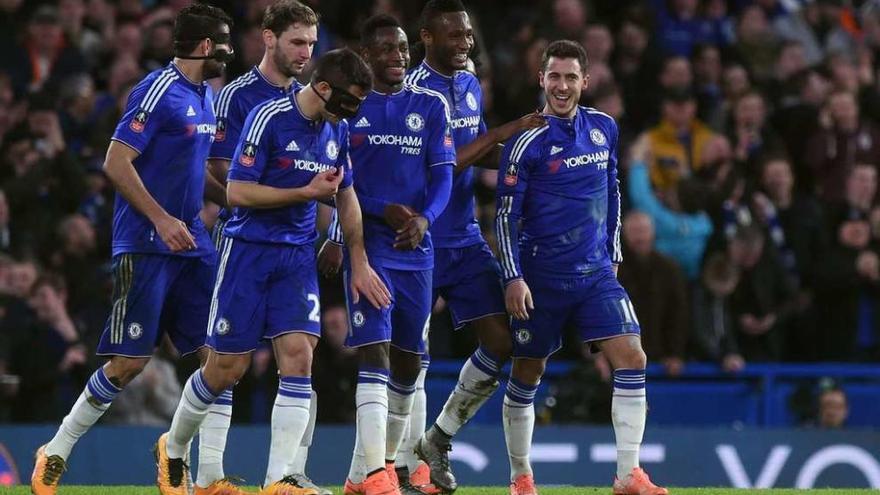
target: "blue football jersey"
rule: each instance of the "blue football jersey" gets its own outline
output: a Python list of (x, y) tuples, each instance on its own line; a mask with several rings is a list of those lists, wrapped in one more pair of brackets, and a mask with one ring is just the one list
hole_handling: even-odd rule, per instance
[(521, 277), (524, 269), (532, 276), (550, 279), (567, 279), (580, 277), (622, 261), (620, 241), (620, 196), (617, 175), (617, 125), (610, 116), (590, 108), (578, 107), (576, 117), (569, 119), (548, 116), (548, 125), (518, 133), (505, 144), (498, 173), (496, 229), (505, 282)]
[[(451, 115), (450, 125), (455, 146), (460, 148), (470, 143), (486, 132), (486, 126), (482, 116), (482, 94), (479, 80), (472, 73), (465, 71), (457, 71), (452, 77), (441, 74), (429, 66), (425, 61), (410, 71), (406, 79), (408, 84), (422, 87), (436, 91), (446, 99)], [(474, 216), (475, 205), (474, 194), (474, 171), (469, 167), (462, 172), (455, 175), (450, 200), (444, 213), (437, 218), (431, 229), (434, 245), (438, 248), (461, 248), (484, 242), (482, 238), (479, 225)]]
[[(287, 88), (278, 86), (270, 82), (256, 65), (251, 70), (235, 79), (222, 88), (218, 94), (215, 104), (215, 110), (217, 121), (217, 128), (214, 142), (210, 151), (209, 159), (221, 159), (231, 161), (240, 136), (242, 127), (249, 112), (260, 103), (281, 97), (300, 88), (300, 84), (294, 80), (292, 86)], [(226, 221), (231, 215), (231, 211), (222, 207), (218, 217)]]
[(205, 165), (216, 130), (212, 88), (207, 84), (191, 82), (172, 62), (164, 68), (152, 72), (136, 85), (129, 96), (125, 111), (116, 128), (112, 139), (128, 146), (139, 152), (133, 164), (146, 189), (168, 213), (186, 223), (195, 239), (197, 246), (194, 250), (172, 253), (161, 239), (151, 222), (117, 193), (114, 207), (112, 255), (127, 253), (174, 254), (180, 256), (200, 256), (211, 253), (214, 249), (199, 213), (203, 205)]
[[(350, 139), (354, 186), (360, 201), (375, 199), (385, 204), (394, 203), (404, 204), (420, 213), (426, 208), (429, 168), (437, 166), (455, 166), (455, 153), (453, 140), (450, 134), (448, 109), (442, 96), (430, 90), (406, 85), (401, 91), (392, 94), (370, 93), (362, 104), (357, 115), (350, 120)], [(413, 250), (395, 250), (393, 246), (396, 233), (382, 218), (364, 214), (365, 247), (372, 264), (400, 270), (427, 270), (433, 267), (433, 250), (431, 232), (427, 233), (418, 247)]]
[[(297, 91), (289, 95), (262, 103), (250, 112), (244, 124), (231, 164), (228, 176), (228, 181), (252, 182), (279, 188), (294, 188), (306, 186), (316, 174), (337, 167), (345, 167), (345, 173), (340, 189), (352, 186), (352, 179), (349, 157), (349, 140), (347, 124), (344, 120), (337, 124), (309, 119), (302, 113), (296, 101)], [(252, 208), (236, 207), (224, 230), (225, 236), (255, 242), (265, 242), (298, 245), (312, 243), (317, 237), (315, 226), (317, 205), (315, 200), (277, 208)]]

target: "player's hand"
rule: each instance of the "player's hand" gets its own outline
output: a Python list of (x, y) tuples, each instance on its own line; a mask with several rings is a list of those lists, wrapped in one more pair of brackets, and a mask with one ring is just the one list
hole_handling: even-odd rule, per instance
[(334, 197), (337, 193), (345, 172), (343, 167), (335, 167), (333, 169), (318, 173), (313, 177), (308, 186), (310, 192), (309, 196), (313, 199), (320, 201), (325, 201)]
[(529, 320), (529, 315), (528, 310), (533, 310), (534, 306), (530, 289), (523, 279), (519, 279), (508, 284), (505, 290), (505, 303), (507, 312), (516, 319), (523, 320)]
[(397, 230), (397, 235), (395, 239), (394, 248), (400, 250), (412, 250), (418, 247), (425, 235), (429, 227), (427, 219), (424, 216), (418, 215), (410, 218), (403, 228)]
[(359, 302), (361, 294), (365, 296), (372, 305), (377, 309), (381, 309), (387, 307), (391, 304), (391, 294), (379, 276), (368, 264), (365, 264), (358, 268), (352, 267), (352, 276), (350, 285), (352, 297), (352, 303), (356, 304)]
[(343, 261), (343, 246), (326, 239), (320, 250), (317, 259), (319, 272), (329, 278), (334, 276), (338, 273)]
[(154, 227), (162, 240), (172, 252), (180, 252), (195, 249), (197, 246), (194, 237), (189, 230), (188, 226), (182, 221), (170, 215), (166, 214), (154, 223)]
[(385, 222), (396, 231), (404, 228), (412, 217), (418, 216), (418, 213), (406, 205), (394, 203), (386, 206), (383, 212)]

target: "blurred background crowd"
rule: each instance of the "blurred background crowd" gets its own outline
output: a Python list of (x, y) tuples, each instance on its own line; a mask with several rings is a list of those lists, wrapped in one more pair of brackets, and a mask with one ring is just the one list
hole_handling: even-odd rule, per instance
[[(693, 361), (714, 361), (731, 373), (758, 361), (878, 361), (880, 354), (880, 207), (876, 198), (880, 153), (880, 2), (869, 0), (475, 0), (467, 3), (478, 42), (472, 57), (483, 86), (485, 116), (490, 128), (543, 106), (538, 79), (542, 51), (551, 40), (565, 38), (581, 41), (589, 54), (590, 83), (582, 102), (616, 117), (620, 127), (619, 165), (625, 208), (623, 236), (627, 253), (619, 275), (636, 308), (648, 357), (676, 377)], [(93, 352), (111, 303), (109, 256), (113, 190), (101, 170), (104, 153), (130, 89), (141, 77), (171, 60), (173, 16), (187, 0), (0, 0), (0, 421), (58, 421), (97, 363)], [(320, 421), (351, 421), (356, 360), (342, 345), (348, 325), (338, 280), (324, 280), (322, 288), (324, 337), (317, 352), (314, 382), (322, 403)], [(173, 349), (163, 345), (157, 358), (114, 406), (110, 420), (164, 425), (172, 414), (181, 388), (175, 374), (186, 374), (196, 363), (176, 361)], [(418, 39), (418, 15), (423, 2), (396, 0), (306, 0), (322, 16), (315, 55), (340, 46), (355, 46), (360, 22), (376, 12), (392, 13), (406, 24), (411, 43)], [(227, 69), (227, 82), (257, 64), (263, 55), (260, 21), (268, 0), (242, 1), (213, 1), (233, 16), (236, 59)], [(252, 370), (236, 390), (236, 420), (266, 421), (275, 389), (271, 352), (259, 350)], [(440, 301), (431, 327), (432, 358), (462, 358), (471, 352), (475, 343), (469, 331), (453, 333)], [(494, 171), (479, 171), (477, 215), (493, 248)], [(570, 345), (562, 352), (570, 359), (583, 359), (580, 345)], [(608, 370), (600, 357), (590, 361), (601, 377)], [(216, 209), (208, 205), (204, 213), (209, 226)]]

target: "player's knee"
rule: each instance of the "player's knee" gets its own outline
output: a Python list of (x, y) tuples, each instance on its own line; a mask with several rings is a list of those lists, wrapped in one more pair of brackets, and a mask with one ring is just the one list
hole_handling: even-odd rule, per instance
[(396, 348), (391, 348), (390, 353), (390, 364), (391, 376), (397, 381), (405, 383), (414, 383), (418, 377), (421, 370), (421, 355), (402, 351)]
[(388, 343), (380, 343), (359, 347), (358, 350), (359, 364), (362, 366), (385, 369), (390, 369), (389, 347), (390, 347)]
[(482, 319), (475, 322), (477, 332), (480, 345), (501, 363), (507, 362), (510, 358), (512, 351), (512, 341), (509, 327), (506, 315), (494, 315)]
[(131, 358), (120, 356), (113, 356), (105, 367), (105, 373), (109, 381), (118, 387), (122, 388), (127, 385), (142, 372), (144, 368), (149, 361), (149, 358)]
[(546, 365), (546, 359), (516, 358), (514, 362), (511, 375), (517, 380), (525, 384), (534, 385), (538, 384), (545, 371)]
[(206, 381), (211, 388), (215, 390), (225, 390), (234, 386), (245, 374), (250, 364), (250, 355), (223, 355), (215, 354), (209, 357), (203, 370)]
[(302, 345), (291, 346), (286, 348), (283, 353), (277, 357), (279, 371), (282, 376), (310, 376), (311, 372), (313, 356), (313, 348), (309, 342), (304, 341)]
[(640, 346), (636, 348), (627, 349), (627, 351), (621, 354), (616, 361), (618, 364), (617, 368), (632, 369), (645, 369), (647, 364), (647, 358), (645, 353)]

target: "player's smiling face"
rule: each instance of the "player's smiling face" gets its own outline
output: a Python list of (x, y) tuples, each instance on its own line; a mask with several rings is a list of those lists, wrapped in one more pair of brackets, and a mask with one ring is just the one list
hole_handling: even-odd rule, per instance
[(408, 41), (406, 34), (400, 27), (384, 27), (377, 30), (371, 43), (364, 52), (366, 60), (370, 65), (376, 79), (377, 86), (385, 86), (392, 87), (402, 84), (410, 61)]
[(589, 76), (584, 74), (577, 58), (564, 58), (550, 57), (544, 69), (540, 74), (540, 84), (544, 91), (546, 100), (545, 113), (566, 118), (573, 116), (576, 110), (581, 94), (587, 87)]
[(287, 77), (294, 77), (300, 75), (312, 57), (313, 49), (317, 41), (317, 26), (309, 26), (298, 23), (293, 23), (278, 37), (270, 30), (263, 30), (264, 42), (272, 53), (272, 61), (280, 73)]
[(474, 34), (467, 12), (450, 12), (441, 14), (432, 23), (427, 43), (437, 56), (432, 59), (444, 66), (436, 68), (448, 73), (457, 70), (466, 70), (469, 56), (474, 44)]

